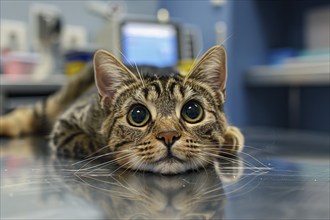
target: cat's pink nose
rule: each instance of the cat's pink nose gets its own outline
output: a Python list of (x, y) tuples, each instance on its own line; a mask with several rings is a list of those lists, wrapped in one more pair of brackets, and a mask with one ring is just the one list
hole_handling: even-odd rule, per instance
[(171, 131), (163, 131), (159, 132), (157, 136), (155, 137), (158, 139), (164, 142), (167, 147), (171, 147), (177, 139), (178, 140), (181, 136), (178, 131), (173, 130), (169, 130)]

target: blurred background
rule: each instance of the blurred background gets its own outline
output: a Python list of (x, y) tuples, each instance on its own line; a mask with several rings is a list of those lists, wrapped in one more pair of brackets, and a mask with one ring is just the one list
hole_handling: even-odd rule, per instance
[(204, 53), (209, 48), (217, 44), (224, 44), (228, 53), (228, 73), (226, 113), (231, 123), (243, 127), (262, 127), (281, 128), (325, 133), (330, 134), (330, 99), (329, 36), (330, 4), (328, 0), (289, 0), (283, 1), (261, 0), (234, 0), (174, 1), (165, 0), (133, 1), (9, 1), (1, 0), (1, 82), (1, 114), (7, 112), (19, 105), (32, 103), (56, 91), (72, 75), (77, 73), (92, 57), (94, 51), (99, 48), (108, 49), (127, 64), (166, 66), (177, 66), (185, 74), (195, 59)]

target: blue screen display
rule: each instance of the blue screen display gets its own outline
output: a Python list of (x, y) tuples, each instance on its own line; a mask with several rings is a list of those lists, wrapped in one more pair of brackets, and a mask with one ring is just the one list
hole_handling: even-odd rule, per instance
[(177, 30), (173, 25), (169, 24), (146, 23), (136, 22), (125, 23), (122, 27), (122, 37), (121, 41), (122, 43), (123, 63), (130, 65), (151, 65), (160, 67), (175, 66), (178, 61), (178, 41)]

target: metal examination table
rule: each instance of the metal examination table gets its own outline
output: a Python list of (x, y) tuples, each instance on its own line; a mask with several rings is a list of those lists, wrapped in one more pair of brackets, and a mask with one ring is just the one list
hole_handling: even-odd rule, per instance
[(329, 219), (329, 134), (320, 134), (270, 129), (244, 129), (247, 141), (245, 151), (237, 158), (233, 157), (217, 161), (208, 168), (177, 175), (167, 176), (147, 173), (124, 171), (111, 164), (101, 166), (93, 161), (77, 161), (52, 157), (47, 151), (47, 142), (39, 138), (28, 138), (13, 140), (1, 139), (1, 219)]

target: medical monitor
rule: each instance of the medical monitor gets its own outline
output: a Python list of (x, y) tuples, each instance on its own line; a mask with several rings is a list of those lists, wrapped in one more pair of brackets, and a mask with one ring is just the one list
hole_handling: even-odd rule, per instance
[(128, 65), (150, 65), (160, 67), (176, 66), (179, 60), (180, 55), (179, 42), (179, 29), (177, 25), (170, 23), (161, 23), (154, 21), (124, 20), (120, 26), (120, 37), (122, 57), (123, 62)]

